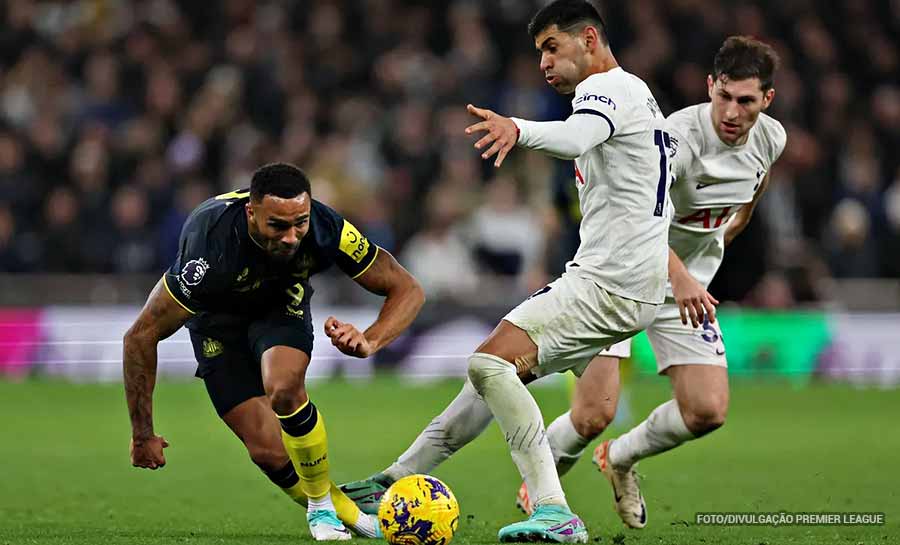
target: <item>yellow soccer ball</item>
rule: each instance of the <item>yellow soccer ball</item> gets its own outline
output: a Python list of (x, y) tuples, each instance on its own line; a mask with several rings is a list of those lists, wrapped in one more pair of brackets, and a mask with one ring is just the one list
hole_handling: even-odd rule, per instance
[(459, 508), (457, 500), (450, 489), (439, 479), (426, 475), (411, 475), (398, 480), (384, 493), (379, 506), (378, 516), (382, 531), (386, 540), (393, 545), (445, 545), (449, 544), (457, 528), (459, 519)]

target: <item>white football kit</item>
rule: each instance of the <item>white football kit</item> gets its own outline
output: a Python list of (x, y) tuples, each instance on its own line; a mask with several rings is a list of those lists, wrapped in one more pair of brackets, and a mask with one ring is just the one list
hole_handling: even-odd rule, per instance
[(628, 338), (647, 327), (665, 296), (668, 252), (667, 235), (672, 209), (668, 194), (673, 178), (672, 159), (675, 149), (653, 95), (642, 80), (620, 68), (589, 76), (576, 87), (572, 115), (564, 122), (535, 122), (512, 118), (520, 131), (518, 146), (539, 150), (562, 159), (574, 159), (576, 184), (583, 218), (580, 225), (581, 244), (573, 260), (569, 262), (563, 275), (512, 310), (504, 319), (525, 330), (538, 347), (537, 366), (531, 370), (538, 376), (570, 369), (582, 369), (602, 348)]
[[(724, 237), (727, 224), (741, 207), (751, 202), (769, 170), (783, 151), (786, 141), (786, 132), (778, 121), (763, 113), (751, 129), (746, 144), (732, 147), (722, 142), (714, 130), (710, 102), (688, 107), (670, 115), (665, 126), (676, 142), (675, 181), (672, 187), (671, 196), (675, 212), (669, 232), (669, 245), (684, 263), (689, 273), (702, 285), (707, 288), (721, 264), (724, 253)], [(659, 373), (671, 365), (704, 364), (726, 366), (725, 348), (718, 322), (710, 323), (705, 319), (700, 328), (682, 324), (678, 307), (674, 302), (671, 285), (667, 283), (666, 300), (646, 332), (656, 357)], [(600, 352), (602, 356), (626, 357), (630, 355), (630, 338)]]

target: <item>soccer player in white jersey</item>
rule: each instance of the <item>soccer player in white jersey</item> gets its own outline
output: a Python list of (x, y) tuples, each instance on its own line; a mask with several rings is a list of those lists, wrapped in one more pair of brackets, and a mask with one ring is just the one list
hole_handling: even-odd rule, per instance
[(529, 519), (500, 529), (500, 541), (586, 542), (588, 534), (581, 520), (567, 505), (546, 437), (541, 411), (520, 378), (583, 368), (605, 347), (633, 336), (651, 322), (664, 298), (668, 256), (667, 235), (671, 212), (667, 191), (672, 181), (670, 162), (674, 149), (653, 95), (642, 80), (619, 67), (609, 47), (602, 19), (594, 6), (583, 0), (557, 0), (537, 12), (528, 29), (541, 56), (540, 67), (548, 83), (562, 94), (574, 93), (573, 113), (566, 121), (538, 122), (509, 118), (470, 105), (468, 110), (482, 120), (466, 129), (467, 134), (487, 133), (474, 144), (498, 168), (514, 145), (575, 161), (575, 179), (583, 217), (580, 227), (581, 245), (563, 275), (512, 310), (469, 359), (469, 380), (459, 395), (398, 460), (382, 474), (342, 487), (352, 498), (375, 497), (383, 486), (407, 474), (426, 472), (481, 432), (495, 416), (505, 436), (513, 459), (532, 494), (534, 508)]
[[(616, 511), (628, 527), (643, 528), (647, 519), (646, 505), (639, 489), (634, 466), (640, 460), (711, 432), (724, 424), (729, 398), (725, 348), (720, 328), (715, 321), (715, 300), (706, 290), (721, 263), (725, 247), (747, 226), (755, 207), (768, 186), (770, 169), (784, 149), (787, 134), (780, 123), (764, 113), (774, 99), (773, 76), (779, 59), (771, 46), (744, 36), (729, 37), (715, 56), (713, 74), (708, 77), (709, 102), (688, 107), (668, 116), (667, 129), (677, 141), (676, 180), (670, 192), (676, 213), (669, 231), (669, 244), (674, 254), (669, 261), (670, 282), (666, 302), (646, 331), (657, 360), (658, 372), (669, 377), (675, 398), (657, 407), (644, 421), (617, 439), (604, 441), (595, 449), (594, 461), (612, 484)], [(614, 416), (619, 392), (619, 358), (630, 356), (630, 338), (604, 352), (578, 380), (571, 409), (548, 426), (548, 435), (560, 476), (570, 469), (590, 441), (601, 433)], [(526, 512), (530, 510), (527, 486), (523, 483), (516, 502)]]

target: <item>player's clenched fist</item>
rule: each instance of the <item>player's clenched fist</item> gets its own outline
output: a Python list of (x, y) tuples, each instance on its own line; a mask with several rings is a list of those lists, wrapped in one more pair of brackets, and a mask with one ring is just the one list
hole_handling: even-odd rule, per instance
[(480, 150), (488, 147), (482, 154), (482, 159), (487, 159), (497, 154), (494, 167), (499, 167), (508, 153), (517, 143), (519, 131), (514, 122), (509, 118), (500, 115), (490, 110), (478, 108), (469, 103), (467, 111), (483, 120), (470, 126), (465, 129), (466, 134), (471, 134), (479, 132), (488, 132), (475, 143), (475, 148)]
[(130, 451), (132, 466), (137, 467), (146, 468), (154, 470), (165, 466), (166, 462), (163, 449), (170, 445), (162, 436), (155, 435), (147, 439), (136, 439), (132, 438), (130, 446)]
[(358, 330), (351, 324), (341, 322), (332, 316), (325, 321), (325, 333), (330, 338), (333, 345), (343, 353), (352, 356), (363, 358), (371, 355), (374, 351), (372, 346), (363, 333)]

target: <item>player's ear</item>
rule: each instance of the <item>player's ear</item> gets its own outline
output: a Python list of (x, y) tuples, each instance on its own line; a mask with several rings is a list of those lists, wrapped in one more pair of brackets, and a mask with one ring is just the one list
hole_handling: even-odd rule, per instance
[(599, 38), (597, 30), (595, 27), (588, 25), (583, 29), (582, 34), (582, 39), (584, 40), (585, 46), (588, 51), (592, 53), (598, 48), (599, 42)]
[(714, 80), (712, 75), (708, 74), (707, 80), (708, 90), (708, 95), (711, 100), (713, 99), (714, 85)]
[(774, 99), (775, 93), (775, 89), (773, 88), (765, 92), (762, 105), (762, 110), (766, 110), (771, 104)]
[(248, 200), (248, 201), (245, 205), (245, 209), (247, 216), (248, 220), (253, 220), (254, 216), (254, 211), (252, 205), (252, 200)]

